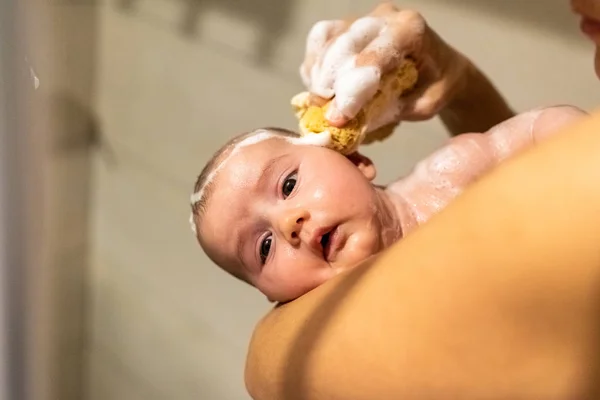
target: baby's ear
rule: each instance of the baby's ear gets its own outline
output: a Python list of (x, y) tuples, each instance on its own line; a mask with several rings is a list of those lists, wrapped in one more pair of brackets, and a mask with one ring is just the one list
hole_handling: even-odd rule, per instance
[(363, 155), (358, 152), (354, 152), (346, 157), (357, 166), (357, 167), (364, 175), (370, 181), (374, 179), (376, 175), (376, 169), (372, 161), (367, 156)]

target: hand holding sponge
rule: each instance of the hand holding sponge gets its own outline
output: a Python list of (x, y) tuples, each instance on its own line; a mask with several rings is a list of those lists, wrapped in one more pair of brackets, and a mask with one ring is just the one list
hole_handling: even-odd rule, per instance
[(330, 133), (331, 138), (329, 147), (345, 155), (355, 152), (362, 143), (366, 144), (386, 139), (392, 132), (397, 123), (388, 122), (374, 130), (370, 128), (390, 112), (390, 107), (397, 107), (397, 103), (401, 96), (414, 87), (418, 78), (418, 73), (415, 63), (409, 59), (405, 59), (396, 70), (385, 74), (381, 80), (376, 94), (358, 113), (353, 119), (349, 121), (342, 127), (336, 127), (329, 124), (324, 116), (332, 100), (314, 101), (313, 95), (307, 92), (300, 93), (293, 97), (291, 102), (299, 122), (300, 133), (304, 136)]

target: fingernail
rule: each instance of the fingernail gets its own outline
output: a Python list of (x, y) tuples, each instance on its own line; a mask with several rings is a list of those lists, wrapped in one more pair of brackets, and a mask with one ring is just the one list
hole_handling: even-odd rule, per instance
[(332, 106), (328, 108), (326, 112), (325, 117), (332, 125), (341, 125), (345, 123), (345, 118), (343, 114), (334, 106), (332, 104)]

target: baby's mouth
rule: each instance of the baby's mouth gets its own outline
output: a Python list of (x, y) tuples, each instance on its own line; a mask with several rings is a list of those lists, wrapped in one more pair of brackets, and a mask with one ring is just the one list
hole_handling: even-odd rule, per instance
[(323, 253), (329, 242), (330, 234), (330, 232), (327, 233), (322, 236), (322, 237), (320, 242), (323, 250)]
[(326, 261), (331, 261), (332, 255), (337, 249), (339, 241), (338, 226), (336, 226), (322, 236), (320, 241), (323, 252), (323, 256)]

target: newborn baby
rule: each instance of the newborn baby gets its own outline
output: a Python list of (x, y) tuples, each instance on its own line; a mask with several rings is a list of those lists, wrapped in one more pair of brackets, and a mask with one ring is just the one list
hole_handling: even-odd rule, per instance
[(199, 176), (192, 199), (191, 223), (200, 244), (210, 259), (230, 274), (256, 287), (272, 301), (285, 302), (301, 296), (341, 272), (390, 246), (442, 209), (468, 186), (505, 159), (545, 138), (584, 113), (573, 107), (562, 106), (530, 111), (508, 120), (483, 134), (474, 133), (459, 135), (419, 163), (410, 174), (386, 186), (372, 184), (376, 172), (373, 162), (358, 152), (346, 157), (332, 150), (312, 144), (306, 144), (296, 133), (276, 128), (260, 129), (234, 138), (216, 153)]

